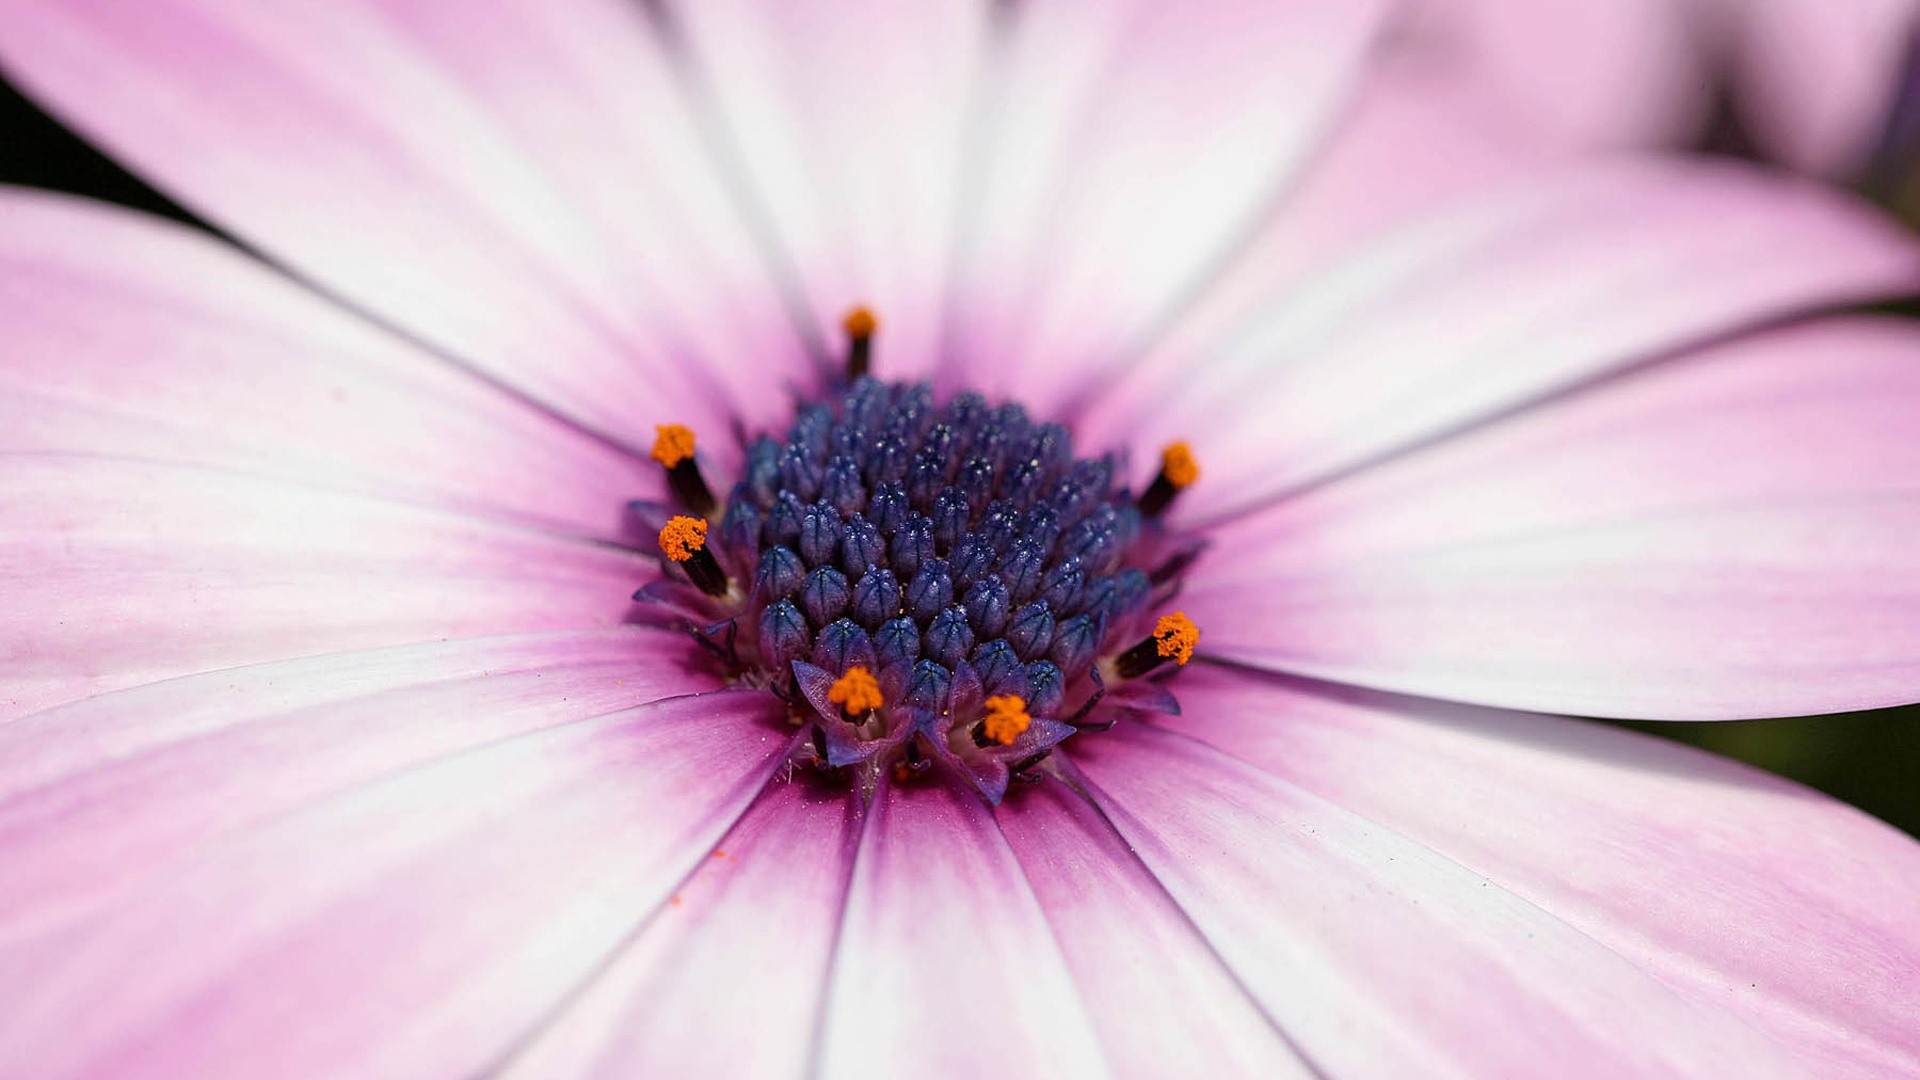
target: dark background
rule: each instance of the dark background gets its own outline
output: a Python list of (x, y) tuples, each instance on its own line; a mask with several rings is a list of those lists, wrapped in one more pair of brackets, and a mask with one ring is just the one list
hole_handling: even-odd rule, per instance
[[(1920, 835), (1920, 705), (1867, 712), (1805, 718), (1709, 723), (1630, 723), (1621, 725), (1693, 744), (1797, 779), (1852, 803), (1916, 835)], [(0, 77), (0, 183), (59, 189), (136, 207), (204, 229), (216, 231), (82, 143)], [(1884, 168), (1866, 186), (1870, 193), (1915, 207), (1920, 201), (1897, 197), (1914, 194), (1914, 185), (1890, 181)], [(1705, 148), (1714, 152), (1744, 154), (1749, 142), (1727, 128), (1722, 114)], [(1911, 178), (1904, 159), (1897, 171)]]

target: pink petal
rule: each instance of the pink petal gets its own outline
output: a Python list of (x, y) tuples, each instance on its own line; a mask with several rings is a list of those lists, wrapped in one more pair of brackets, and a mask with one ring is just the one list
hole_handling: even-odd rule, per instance
[(82, 696), (183, 674), (268, 660), (450, 637), (616, 625), (626, 615), (633, 586), (657, 574), (652, 561), (615, 548), (437, 511), (197, 468), (79, 456), (10, 454), (0, 470), (0, 570), (7, 602), (0, 606), (0, 718), (20, 715)]
[(699, 867), (558, 1021), (529, 1045), (501, 1075), (506, 1078), (753, 1077), (800, 1076), (806, 1069), (860, 822), (844, 790), (823, 791), (808, 782), (775, 782)]
[(0, 1072), (35, 1076), (461, 1076), (486, 1069), (561, 1003), (710, 850), (784, 758), (790, 741), (777, 723), (778, 704), (764, 694), (736, 692), (675, 699), (498, 742), (364, 786), (231, 839), (213, 842), (138, 899), (42, 948), (0, 953), (10, 1006), (0, 1024)]
[(279, 662), (179, 678), (80, 701), (0, 726), (0, 849), (4, 849), (8, 887), (0, 896), (0, 939), (15, 939), (72, 921), (137, 887), (204, 842), (360, 784), (494, 741), (713, 685), (698, 674), (694, 644), (679, 636), (626, 629), (465, 640)]
[(1192, 441), (1207, 474), (1185, 509), (1193, 517), (1250, 505), (1622, 367), (1738, 330), (1817, 308), (1898, 294), (1920, 282), (1920, 248), (1893, 224), (1824, 189), (1723, 165), (1640, 161), (1564, 172), (1395, 231), (1297, 288), (1275, 297), (1263, 316), (1195, 355), (1160, 355), (1107, 395), (1085, 428), (1090, 439), (1153, 446), (1182, 437)]
[(1085, 799), (1057, 780), (1049, 779), (1036, 789), (1018, 790), (998, 807), (998, 820), (1047, 916), (1105, 1049), (1114, 1077), (1239, 1076), (1276, 1078), (1317, 1076), (1246, 994), (1118, 834)]
[(1204, 629), (1203, 649), (1215, 656), (1432, 696), (1592, 715), (1716, 718), (1845, 710), (1912, 701), (1920, 674), (1920, 459), (1911, 420), (1920, 404), (1920, 335), (1905, 323), (1851, 319), (1758, 336), (1644, 370), (1308, 493), (1219, 532), (1213, 553), (1195, 568), (1182, 604)]
[(1090, 374), (1159, 326), (1239, 248), (1320, 147), (1364, 64), (1385, 5), (1368, 0), (1206, 0), (1172, 5), (1150, 0), (1066, 0), (1015, 6), (983, 84), (984, 129), (981, 168), (967, 196), (969, 228), (955, 333), (955, 374), (997, 390), (1013, 391), (1042, 411), (1087, 388)]
[(695, 83), (710, 94), (784, 253), (792, 259), (815, 332), (835, 358), (843, 348), (842, 318), (856, 306), (869, 305), (881, 318), (874, 370), (888, 379), (926, 374), (938, 345), (946, 273), (950, 264), (966, 115), (989, 25), (991, 5), (974, 0), (811, 0), (802, 4), (759, 0), (692, 0), (674, 5), (672, 19), (699, 65)]
[(266, 10), (239, 0), (111, 0), (83, 5), (45, 0), (7, 0), (0, 10), (12, 31), (0, 46), (8, 70), (43, 103), (185, 204), (327, 289), (601, 433), (631, 440), (666, 418), (724, 431), (732, 395), (771, 373), (797, 373), (800, 362), (719, 175), (707, 165), (667, 61), (640, 8), (617, 0), (589, 0), (561, 8), (534, 0), (504, 0), (479, 10), (458, 0), (352, 1)]
[(7, 363), (0, 367), (0, 450), (86, 452), (234, 468), (541, 522), (589, 535), (613, 537), (624, 501), (662, 490), (658, 466), (628, 455), (432, 356), (371, 328), (202, 234), (101, 205), (16, 190), (0, 194), (0, 323), (7, 327)]
[(1758, 771), (1683, 747), (1598, 724), (1448, 705), (1197, 668), (1179, 683), (1186, 714), (1157, 725), (1206, 742), (1429, 848), (1613, 950), (1704, 1011), (1733, 1017), (1805, 1065), (1806, 1075), (1846, 1080), (1920, 1073), (1920, 931), (1913, 919), (1913, 897), (1920, 892), (1920, 845), (1849, 807)]
[(1408, 5), (1397, 33), (1395, 62), (1443, 90), (1475, 97), (1482, 108), (1510, 113), (1546, 149), (1570, 150), (1663, 144), (1683, 139), (1706, 114), (1705, 86), (1710, 82), (1690, 32), (1691, 0), (1558, 0), (1548, 5), (1529, 0), (1416, 0)]
[(1350, 1078), (1430, 1076), (1701, 1077), (1797, 1075), (1756, 1031), (1690, 1002), (1622, 956), (1515, 893), (1380, 824), (1192, 740), (1145, 725), (1129, 725), (1075, 748), (1093, 798), (1251, 993), (1322, 1074)]
[(971, 791), (936, 783), (885, 790), (868, 814), (840, 931), (824, 1023), (819, 1074), (833, 1079), (896, 1076), (905, 1061), (927, 1076), (1098, 1076), (1104, 1073), (1097, 1041), (1044, 915), (986, 805)]
[(1201, 352), (1326, 266), (1389, 229), (1486, 191), (1506, 187), (1538, 167), (1537, 157), (1508, 123), (1476, 102), (1390, 67), (1370, 76), (1354, 106), (1323, 151), (1314, 155), (1298, 183), (1253, 237), (1245, 254), (1208, 286), (1154, 350), (1155, 356), (1191, 356)]
[(1741, 112), (1767, 150), (1798, 170), (1839, 177), (1855, 176), (1863, 169), (1891, 110), (1917, 21), (1914, 0), (1750, 0), (1740, 5), (1738, 34), (1741, 45)]

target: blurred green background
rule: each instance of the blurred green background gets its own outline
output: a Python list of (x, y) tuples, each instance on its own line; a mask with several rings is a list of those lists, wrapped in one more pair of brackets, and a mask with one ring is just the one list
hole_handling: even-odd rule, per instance
[[(1621, 725), (1698, 746), (1790, 777), (1832, 794), (1920, 837), (1920, 705), (1861, 713), (1803, 718), (1710, 723), (1629, 723)], [(143, 209), (205, 229), (209, 226), (106, 159), (61, 127), (0, 77), (0, 182), (70, 191)], [(1913, 224), (1920, 224), (1920, 152), (1909, 152), (1920, 146), (1920, 108), (1908, 108), (1890, 124), (1889, 151), (1861, 184), (1863, 191)], [(1700, 147), (1707, 152), (1750, 157), (1750, 144), (1722, 112)], [(1919, 303), (1887, 306), (1883, 310), (1920, 318)]]

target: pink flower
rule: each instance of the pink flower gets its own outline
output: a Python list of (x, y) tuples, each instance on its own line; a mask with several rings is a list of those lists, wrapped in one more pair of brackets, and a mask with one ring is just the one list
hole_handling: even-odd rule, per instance
[(1405, 57), (1421, 74), (1508, 116), (1546, 142), (1563, 146), (1642, 145), (1688, 138), (1709, 120), (1715, 87), (1725, 79), (1734, 115), (1769, 157), (1811, 174), (1853, 177), (1865, 170), (1887, 123), (1920, 23), (1914, 0), (1556, 0), (1413, 0), (1400, 35)]
[[(1656, 159), (1537, 174), (1465, 120), (1370, 72), (1379, 6), (1351, 1), (749, 2), (7, 0), (0, 61), (51, 108), (273, 265), (179, 228), (44, 193), (0, 196), (0, 554), (5, 683), (0, 757), (0, 1075), (29, 1077), (880, 1076), (1904, 1076), (1920, 1070), (1920, 850), (1886, 826), (1790, 784), (1674, 745), (1545, 713), (1698, 718), (1796, 714), (1912, 701), (1920, 681), (1920, 337), (1907, 322), (1814, 315), (1915, 288), (1920, 250), (1897, 229), (1832, 192), (1730, 168)], [(1019, 631), (1021, 669), (987, 673), (959, 552), (1031, 463), (1034, 498), (977, 578), (1060, 602)], [(893, 459), (929, 449), (928, 540), (856, 553)], [(701, 476), (732, 508), (667, 535), (693, 571), (664, 568), (651, 531), (698, 491), (648, 458), (656, 424), (691, 428)], [(1158, 514), (1132, 515), (1162, 446), (1189, 441), (1201, 473)], [(873, 382), (844, 389), (845, 313), (871, 303)], [(1200, 663), (1133, 672), (1191, 637), (1144, 638), (1177, 607), (1199, 626)], [(889, 663), (867, 606), (902, 617), (930, 668)], [(1024, 403), (1034, 423), (999, 413), (1001, 460), (970, 390)], [(956, 443), (928, 429), (914, 379), (936, 386)], [(860, 583), (885, 555), (900, 597)], [(1125, 450), (1110, 490), (1088, 454)]]

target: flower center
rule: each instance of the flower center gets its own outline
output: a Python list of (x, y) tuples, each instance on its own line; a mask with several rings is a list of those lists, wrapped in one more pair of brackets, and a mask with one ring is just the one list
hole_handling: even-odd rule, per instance
[(784, 439), (760, 437), (747, 448), (745, 471), (724, 501), (715, 499), (697, 464), (692, 431), (664, 424), (652, 455), (665, 467), (678, 509), (635, 503), (636, 512), (656, 529), (668, 580), (639, 590), (638, 599), (709, 646), (730, 681), (779, 693), (810, 732), (812, 763), (871, 781), (890, 768), (902, 782), (935, 766), (956, 769), (997, 802), (1011, 777), (1031, 778), (1057, 744), (1077, 732), (1103, 730), (1130, 711), (1172, 711), (1173, 699), (1155, 680), (1189, 661), (1199, 632), (1183, 614), (1157, 615), (1200, 545), (1169, 533), (1157, 517), (1199, 471), (1184, 443), (1165, 449), (1161, 470), (1137, 499), (1121, 482), (1117, 457), (1077, 457), (1065, 426), (1032, 420), (1020, 406), (962, 392), (942, 404), (926, 384), (887, 383), (867, 375), (877, 320), (862, 308), (848, 318), (848, 381), (829, 397), (802, 405)]

